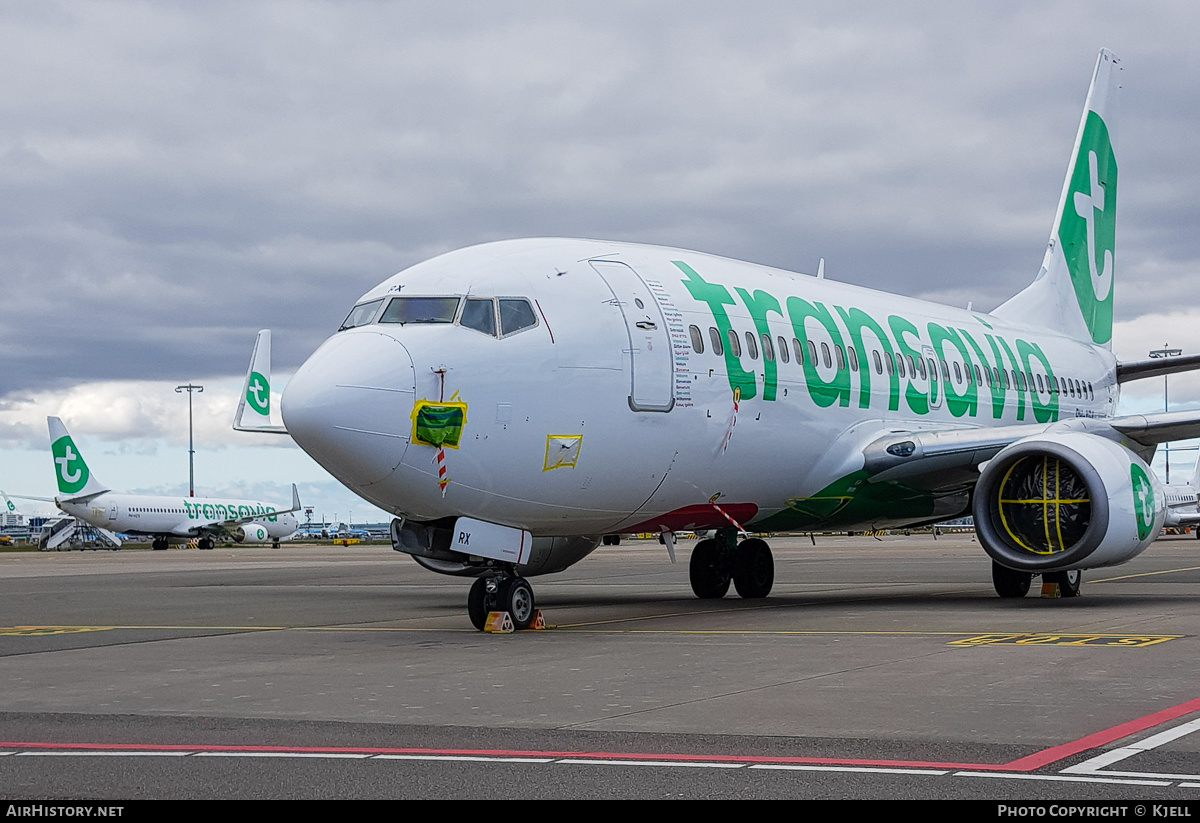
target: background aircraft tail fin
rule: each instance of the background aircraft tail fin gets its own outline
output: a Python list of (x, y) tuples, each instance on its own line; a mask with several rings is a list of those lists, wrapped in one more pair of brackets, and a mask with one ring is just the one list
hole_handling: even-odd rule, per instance
[(52, 451), (55, 467), (55, 474), (58, 490), (61, 495), (72, 498), (86, 497), (108, 491), (107, 487), (100, 483), (90, 471), (80, 452), (60, 418), (51, 416), (47, 418)]
[(1035, 281), (992, 313), (1003, 318), (1058, 331), (1111, 349), (1117, 190), (1117, 166), (1114, 147), (1120, 69), (1118, 60), (1109, 50), (1101, 50), (1096, 64), (1043, 263)]
[(270, 412), (271, 404), (271, 330), (265, 329), (258, 332), (247, 373), (233, 423), (233, 428), (238, 431), (277, 433), (287, 434), (286, 426), (272, 424)]

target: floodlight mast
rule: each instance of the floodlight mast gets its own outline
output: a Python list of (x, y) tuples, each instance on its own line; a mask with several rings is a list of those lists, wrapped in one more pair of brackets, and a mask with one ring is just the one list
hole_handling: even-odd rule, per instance
[[(1157, 359), (1162, 358), (1176, 357), (1182, 355), (1182, 349), (1178, 348), (1170, 348), (1168, 344), (1164, 344), (1163, 348), (1149, 351), (1149, 357)], [(1170, 483), (1169, 470), (1169, 442), (1164, 443), (1164, 459), (1165, 463), (1164, 482), (1169, 485)], [(1169, 412), (1169, 406), (1168, 375), (1164, 374), (1164, 412)]]
[(188, 394), (189, 424), (189, 497), (195, 497), (194, 488), (194, 450), (192, 396), (193, 392), (203, 392), (204, 388), (202, 385), (189, 384), (177, 386), (175, 390), (178, 394), (186, 390)]

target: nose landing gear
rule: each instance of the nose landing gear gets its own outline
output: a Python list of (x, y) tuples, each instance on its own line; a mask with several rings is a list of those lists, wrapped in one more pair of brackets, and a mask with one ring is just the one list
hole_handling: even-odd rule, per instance
[(532, 623), (536, 613), (533, 591), (527, 580), (514, 574), (500, 574), (477, 578), (472, 585), (468, 597), (468, 612), (472, 625), (481, 632), (485, 627), (489, 613), (495, 611), (508, 612), (516, 630), (526, 629)]

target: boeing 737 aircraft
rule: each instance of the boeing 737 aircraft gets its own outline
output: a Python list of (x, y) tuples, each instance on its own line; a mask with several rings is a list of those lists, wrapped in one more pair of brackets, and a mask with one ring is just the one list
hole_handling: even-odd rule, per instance
[(291, 513), (301, 508), (296, 485), (292, 487), (292, 508), (284, 509), (256, 501), (124, 494), (111, 491), (93, 475), (61, 420), (56, 417), (47, 417), (59, 495), (53, 501), (60, 510), (85, 522), (111, 532), (152, 537), (154, 550), (166, 549), (169, 543), (184, 543), (197, 538), (200, 549), (212, 549), (217, 539), (228, 539), (237, 542), (271, 542), (276, 546), (297, 529), (298, 521)]
[[(1158, 443), (1200, 435), (1200, 411), (1114, 417), (1121, 382), (1200, 367), (1200, 356), (1122, 364), (1111, 354), (1117, 167), (1112, 135), (1118, 68), (1114, 54), (1100, 52), (1041, 269), (1032, 283), (991, 313), (958, 309), (692, 251), (580, 239), (529, 239), (490, 243), (448, 253), (399, 272), (362, 296), (336, 332), (296, 372), (282, 395), (282, 420), (294, 440), (347, 487), (394, 515), (392, 545), (432, 571), (476, 577), (467, 610), (478, 628), (489, 610), (509, 611), (519, 628), (533, 619), (535, 598), (525, 577), (559, 571), (586, 557), (607, 534), (661, 532), (672, 554), (677, 530), (715, 529), (690, 554), (690, 580), (697, 597), (722, 598), (732, 582), (740, 596), (760, 599), (772, 590), (775, 566), (767, 542), (738, 532), (884, 529), (930, 523), (971, 513), (1000, 597), (1022, 597), (1037, 574), (1074, 597), (1082, 570), (1126, 562), (1155, 540), (1167, 515), (1163, 488), (1146, 465)], [(276, 430), (269, 417), (269, 333), (262, 332), (254, 353), (235, 429)]]
[[(1166, 508), (1164, 527), (1171, 528), (1178, 528), (1200, 526), (1200, 498), (1197, 493), (1200, 488), (1200, 459), (1198, 459), (1189, 483), (1163, 485)], [(1196, 536), (1200, 539), (1200, 529), (1196, 530)]]

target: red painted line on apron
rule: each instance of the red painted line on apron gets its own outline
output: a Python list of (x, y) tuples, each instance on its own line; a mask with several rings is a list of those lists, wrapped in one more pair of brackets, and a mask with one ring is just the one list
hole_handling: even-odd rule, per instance
[(161, 744), (25, 741), (0, 741), (0, 748), (77, 751), (118, 751), (214, 753), (407, 755), (411, 756), (450, 757), (458, 756), (554, 759), (601, 759), (690, 763), (737, 763), (751, 765), (798, 765), (894, 768), (958, 769), (1029, 772), (1080, 753), (1200, 710), (1200, 697), (1034, 753), (1005, 763), (973, 763), (969, 762), (794, 756), (732, 755), (637, 752), (411, 747), (184, 744)]

